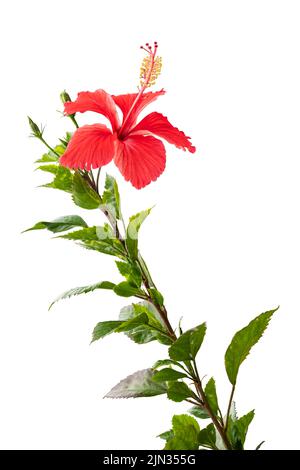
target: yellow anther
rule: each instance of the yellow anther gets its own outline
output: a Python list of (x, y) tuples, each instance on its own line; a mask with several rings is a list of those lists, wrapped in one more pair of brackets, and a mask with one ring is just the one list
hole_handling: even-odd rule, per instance
[(162, 64), (162, 58), (158, 56), (158, 57), (153, 58), (150, 54), (143, 59), (142, 64), (140, 70), (140, 86), (143, 87), (149, 87), (155, 84), (156, 81), (161, 72)]

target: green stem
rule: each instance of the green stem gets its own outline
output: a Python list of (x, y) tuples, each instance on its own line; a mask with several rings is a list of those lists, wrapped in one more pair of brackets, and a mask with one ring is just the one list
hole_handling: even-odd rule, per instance
[(203, 389), (201, 380), (198, 371), (197, 366), (195, 360), (193, 360), (193, 364), (197, 381), (195, 382), (195, 386), (200, 398), (203, 403), (203, 405), (210, 417), (212, 421), (220, 435), (227, 450), (231, 450), (232, 448), (227, 436), (225, 430), (212, 410), (207, 400), (205, 393)]
[(157, 289), (154, 282), (152, 278), (149, 270), (145, 261), (139, 251), (138, 256), (138, 261), (148, 280), (149, 286), (152, 287), (157, 290)]
[(61, 156), (45, 141), (43, 137), (38, 137), (41, 142), (44, 143), (45, 146), (56, 155), (59, 157)]
[(98, 193), (99, 193), (99, 180), (101, 172), (101, 167), (99, 167), (97, 174), (96, 180), (96, 184)]
[(230, 414), (231, 408), (232, 403), (235, 391), (235, 385), (236, 387), (235, 383), (232, 388), (230, 396), (229, 401), (227, 412), (226, 418), (225, 431), (226, 431), (228, 427)]
[(68, 115), (68, 116), (71, 120), (77, 129), (79, 128), (79, 126), (75, 118), (75, 115)]

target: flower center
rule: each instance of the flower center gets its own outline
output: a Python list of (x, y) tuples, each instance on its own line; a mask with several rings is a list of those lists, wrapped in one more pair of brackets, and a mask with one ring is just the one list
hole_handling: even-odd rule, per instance
[(143, 59), (140, 71), (140, 86), (144, 89), (153, 85), (154, 85), (157, 79), (161, 72), (162, 62), (162, 58), (156, 55), (157, 50), (158, 46), (157, 42), (154, 42), (154, 51), (151, 46), (147, 42), (145, 46), (141, 46), (141, 49), (145, 50), (149, 54)]
[(146, 88), (147, 88), (155, 84), (156, 80), (160, 74), (162, 65), (162, 58), (156, 55), (158, 46), (158, 42), (154, 42), (154, 46), (153, 47), (147, 43), (143, 46), (140, 46), (140, 48), (147, 52), (147, 56), (143, 59), (142, 64), (140, 70), (140, 86), (139, 91), (130, 108), (126, 116), (123, 121), (122, 125), (118, 133), (120, 139), (124, 138), (128, 132), (131, 126), (127, 124), (131, 123), (132, 114), (136, 106), (140, 100)]

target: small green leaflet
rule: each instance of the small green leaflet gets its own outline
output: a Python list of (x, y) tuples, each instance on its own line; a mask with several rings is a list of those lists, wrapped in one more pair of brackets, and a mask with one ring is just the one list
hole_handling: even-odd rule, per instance
[[(57, 162), (59, 157), (54, 152), (50, 151), (47, 153), (43, 154), (41, 158), (35, 161), (35, 163), (48, 163)], [(41, 169), (42, 169), (42, 167), (38, 168)]]
[(174, 435), (173, 430), (168, 430), (170, 431), (166, 431), (157, 436), (158, 437), (164, 440), (168, 440), (174, 437)]
[(61, 300), (69, 298), (73, 296), (75, 296), (91, 292), (98, 289), (105, 289), (112, 290), (114, 287), (116, 285), (108, 281), (104, 281), (99, 283), (87, 286), (79, 287), (71, 289), (65, 292), (55, 299), (51, 304), (49, 308), (49, 311), (55, 303)]
[(91, 343), (102, 338), (116, 331), (117, 328), (123, 324), (123, 322), (119, 321), (105, 321), (97, 324), (93, 331), (93, 335)]
[(172, 345), (169, 349), (169, 355), (171, 359), (181, 361), (194, 359), (196, 356), (202, 344), (206, 331), (206, 324), (204, 323), (200, 325), (183, 333)]
[(127, 228), (126, 235), (126, 242), (127, 248), (132, 258), (132, 259), (136, 259), (138, 255), (138, 233), (141, 226), (143, 222), (150, 213), (152, 208), (141, 212), (131, 217)]
[(81, 246), (89, 250), (98, 251), (98, 252), (110, 255), (117, 257), (121, 259), (125, 259), (127, 257), (126, 256), (122, 250), (124, 250), (119, 246), (115, 246), (118, 244), (116, 243), (111, 243), (111, 244), (104, 241), (96, 240), (85, 240), (84, 242), (79, 244)]
[(230, 416), (228, 424), (228, 433), (229, 437), (234, 449), (239, 450), (243, 450), (245, 441), (249, 426), (252, 421), (254, 417), (254, 409), (247, 414), (236, 420), (233, 420)]
[(132, 330), (136, 328), (137, 326), (142, 325), (148, 324), (148, 318), (146, 314), (144, 313), (142, 313), (131, 319), (124, 322), (117, 328), (116, 332), (127, 332)]
[(156, 383), (157, 382), (176, 381), (183, 378), (188, 378), (187, 375), (171, 368), (165, 368), (155, 373), (154, 377), (153, 375), (153, 379)]
[(122, 276), (126, 278), (126, 279), (130, 284), (134, 284), (138, 289), (141, 285), (142, 279), (140, 272), (136, 266), (130, 262), (116, 261), (116, 264), (119, 271)]
[(56, 175), (58, 172), (58, 170), (59, 166), (55, 164), (51, 164), (47, 165), (38, 166), (36, 169), (36, 170), (40, 170), (46, 172)]
[(200, 419), (206, 419), (210, 418), (210, 417), (205, 409), (200, 407), (201, 406), (194, 406), (188, 410), (189, 413), (196, 417)]
[[(90, 249), (118, 257), (122, 257), (126, 255), (124, 251), (124, 247), (119, 240), (110, 236), (108, 230), (110, 229), (106, 225), (103, 227), (87, 227), (80, 230), (76, 231), (63, 235), (58, 238), (60, 238), (82, 242), (81, 246)], [(108, 233), (108, 236), (104, 237), (104, 233)], [(98, 238), (101, 236), (101, 239)]]
[(150, 369), (143, 369), (145, 370), (138, 371), (121, 381), (121, 382), (111, 389), (109, 393), (105, 395), (105, 398), (126, 398), (149, 397), (154, 396), (166, 393), (166, 385), (161, 383), (156, 383), (152, 381), (152, 379), (154, 372)]
[(142, 313), (146, 313), (148, 320), (148, 324), (141, 325), (127, 333), (127, 335), (130, 339), (139, 344), (144, 344), (156, 340), (161, 343), (169, 345), (171, 341), (163, 325), (159, 322), (157, 317), (158, 315), (157, 311), (153, 305), (146, 301), (135, 304), (132, 304), (123, 308), (120, 312), (119, 319), (124, 321), (133, 318)]
[(183, 414), (173, 416), (172, 423), (173, 427), (171, 431), (162, 434), (160, 437), (167, 440), (164, 450), (197, 450), (199, 446), (199, 435), (200, 429), (198, 424), (196, 420), (188, 415)]
[(273, 314), (277, 311), (279, 307), (275, 309), (265, 312), (258, 316), (253, 320), (244, 328), (235, 334), (225, 354), (225, 365), (228, 378), (232, 385), (235, 385), (240, 365), (246, 358), (250, 352), (251, 348), (256, 344), (263, 334)]
[(73, 196), (72, 197), (75, 204), (82, 208), (88, 209), (90, 210), (99, 208), (101, 201), (100, 196), (94, 191), (86, 180), (81, 176), (79, 172), (75, 172), (73, 179), (72, 192)]
[(140, 297), (144, 298), (144, 292), (141, 290), (132, 285), (128, 282), (124, 281), (116, 285), (113, 290), (118, 295), (124, 297), (129, 297), (133, 296)]
[(111, 321), (99, 322), (93, 330), (92, 341), (93, 342), (102, 338), (114, 332), (124, 332), (129, 331), (135, 328), (139, 325), (147, 323), (148, 319), (145, 314), (141, 314), (133, 319), (126, 321)]
[(211, 409), (215, 415), (218, 414), (218, 402), (216, 390), (215, 381), (212, 377), (206, 385), (205, 390), (205, 395), (209, 405)]
[(62, 166), (53, 164), (54, 165), (44, 165), (37, 168), (41, 170), (55, 175), (54, 179), (52, 182), (45, 184), (40, 187), (43, 187), (57, 189), (72, 193), (73, 183), (73, 174), (69, 169)]
[(162, 359), (164, 360), (159, 360), (155, 362), (155, 364), (151, 367), (154, 369), (160, 368), (160, 367), (168, 365), (174, 365), (178, 367), (182, 368), (181, 364), (178, 362), (168, 359)]
[(105, 209), (111, 214), (113, 218), (119, 220), (121, 219), (120, 198), (117, 182), (116, 182), (115, 178), (107, 174), (106, 173), (105, 188), (104, 192), (102, 196), (102, 203)]
[(149, 289), (150, 295), (152, 299), (156, 305), (163, 306), (164, 302), (164, 298), (162, 294), (156, 289), (155, 288), (151, 288)]
[(183, 382), (170, 382), (168, 385), (167, 395), (169, 399), (176, 402), (180, 402), (190, 397), (195, 398), (195, 395), (191, 389)]
[(211, 423), (205, 428), (200, 431), (199, 436), (199, 441), (200, 446), (208, 447), (212, 449), (216, 449), (216, 431), (214, 425)]
[(66, 234), (59, 236), (59, 238), (68, 239), (66, 240), (82, 241), (86, 241), (97, 240), (96, 229), (96, 227), (92, 226), (94, 227), (85, 227), (82, 229)]
[(24, 231), (25, 232), (33, 230), (47, 229), (52, 232), (55, 233), (66, 231), (79, 226), (83, 227), (87, 227), (86, 223), (80, 216), (74, 215), (65, 216), (61, 217), (49, 222), (45, 221), (38, 222), (32, 227)]

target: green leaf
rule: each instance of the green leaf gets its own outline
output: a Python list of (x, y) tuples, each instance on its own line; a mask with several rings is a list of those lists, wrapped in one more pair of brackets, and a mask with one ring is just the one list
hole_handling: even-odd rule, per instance
[(146, 369), (134, 373), (123, 380), (121, 382), (111, 389), (109, 393), (105, 395), (105, 398), (126, 398), (149, 397), (154, 396), (166, 393), (166, 384), (156, 383), (152, 380), (154, 373), (151, 369)]
[[(59, 158), (59, 156), (54, 153), (55, 152), (50, 151), (47, 153), (43, 154), (41, 158), (35, 161), (35, 163), (46, 163), (57, 162)], [(39, 169), (42, 169), (42, 167), (39, 167)]]
[(249, 426), (252, 421), (254, 417), (254, 409), (252, 411), (237, 420), (233, 420), (230, 416), (228, 423), (228, 432), (229, 438), (235, 450), (243, 450), (245, 441)]
[(235, 385), (240, 365), (246, 358), (250, 352), (251, 348), (256, 344), (263, 334), (273, 314), (277, 311), (279, 307), (275, 309), (265, 312), (258, 316), (253, 320), (244, 328), (235, 334), (225, 354), (225, 365), (228, 378), (232, 385)]
[(206, 419), (210, 418), (210, 417), (205, 409), (200, 407), (201, 406), (194, 406), (188, 410), (189, 413), (196, 417), (200, 419)]
[(205, 428), (201, 430), (199, 434), (198, 441), (199, 445), (207, 447), (214, 449), (216, 449), (216, 431), (214, 425), (211, 423)]
[(109, 243), (97, 240), (86, 240), (82, 243), (78, 245), (82, 246), (84, 248), (95, 251), (110, 255), (117, 257), (121, 259), (125, 259), (127, 257), (126, 256), (122, 250), (118, 246), (117, 248), (113, 242), (113, 244), (109, 244)]
[(195, 397), (195, 395), (184, 382), (171, 382), (168, 386), (167, 395), (169, 399), (176, 402), (180, 402), (186, 399), (186, 398)]
[(96, 227), (85, 227), (85, 228), (66, 234), (62, 235), (56, 238), (61, 238), (70, 240), (79, 241), (86, 241), (97, 240), (96, 229)]
[(140, 287), (142, 282), (142, 278), (139, 269), (133, 264), (129, 262), (116, 261), (116, 264), (119, 271), (122, 276), (126, 278), (126, 279), (129, 283), (134, 285), (139, 288)]
[[(89, 227), (63, 235), (58, 238), (62, 238), (76, 241), (80, 241), (84, 242), (80, 245), (86, 248), (119, 257), (125, 256), (124, 248), (120, 241), (115, 238), (108, 236), (104, 239), (103, 233), (109, 229), (106, 226), (102, 227), (97, 227)], [(99, 240), (99, 236), (101, 233), (102, 240)]]
[(215, 383), (215, 379), (211, 378), (206, 385), (205, 390), (205, 395), (209, 405), (211, 409), (215, 415), (218, 414), (218, 408), (219, 410)]
[(206, 324), (204, 323), (200, 325), (183, 333), (172, 345), (169, 349), (169, 355), (171, 359), (181, 361), (194, 359), (196, 357), (197, 353), (200, 348), (204, 338), (206, 330)]
[(182, 414), (173, 416), (172, 422), (173, 428), (169, 433), (170, 434), (164, 433), (164, 437), (167, 441), (164, 450), (197, 450), (199, 446), (198, 439), (199, 434), (200, 430), (198, 423), (195, 419), (187, 415)]
[(146, 314), (142, 314), (132, 319), (127, 321), (111, 321), (99, 322), (93, 330), (92, 341), (93, 342), (105, 336), (114, 332), (118, 333), (122, 332), (126, 332), (136, 328), (139, 324), (147, 323), (148, 319)]
[(150, 295), (152, 299), (156, 305), (163, 306), (164, 302), (164, 298), (162, 294), (156, 289), (155, 288), (151, 288), (149, 289)]
[(100, 197), (83, 177), (76, 171), (73, 178), (73, 186), (72, 188), (73, 200), (75, 204), (82, 208), (93, 210), (99, 208), (101, 201)]
[(168, 440), (174, 437), (174, 433), (173, 430), (169, 430), (169, 431), (164, 432), (157, 436), (158, 437), (164, 440)]
[(118, 284), (114, 287), (114, 292), (118, 295), (124, 297), (129, 297), (134, 296), (139, 297), (144, 296), (144, 292), (140, 290), (129, 283), (125, 281)]
[(153, 304), (148, 301), (143, 301), (135, 304), (131, 304), (134, 310), (134, 315), (136, 315), (142, 312), (143, 312), (147, 313), (149, 320), (149, 324), (155, 328), (156, 329), (161, 331), (162, 332), (167, 332), (167, 330), (164, 323), (163, 322), (157, 309)]
[(57, 175), (59, 167), (58, 165), (54, 164), (51, 164), (47, 165), (38, 166), (36, 169), (36, 170), (40, 170), (46, 172), (56, 175)]
[(87, 227), (86, 223), (80, 216), (74, 215), (65, 216), (61, 217), (49, 222), (45, 221), (38, 222), (32, 227), (24, 231), (25, 232), (33, 230), (47, 229), (52, 232), (55, 233), (66, 231), (78, 226)]
[(105, 186), (105, 190), (102, 196), (102, 203), (107, 211), (111, 214), (114, 219), (120, 220), (121, 218), (120, 201), (120, 197), (117, 183), (114, 177), (110, 176), (111, 175), (106, 174)]
[(73, 174), (69, 169), (59, 165), (45, 165), (38, 168), (39, 169), (53, 174), (56, 176), (52, 182), (42, 185), (42, 187), (57, 189), (62, 190), (66, 192), (72, 193), (73, 181)]
[(95, 327), (93, 331), (92, 338), (92, 342), (93, 342), (102, 338), (116, 331), (118, 327), (120, 327), (121, 326), (123, 322), (119, 321), (106, 321), (102, 322), (99, 322)]
[(155, 362), (155, 363), (152, 367), (152, 369), (156, 369), (161, 367), (163, 366), (170, 365), (174, 365), (178, 367), (182, 368), (181, 364), (179, 362), (168, 359), (163, 359), (165, 360), (159, 360)]
[(126, 235), (126, 243), (129, 254), (131, 255), (132, 259), (136, 259), (138, 255), (138, 233), (141, 226), (143, 222), (150, 213), (151, 212), (151, 208), (141, 212), (131, 217), (127, 228)]
[(156, 382), (176, 381), (179, 379), (183, 378), (187, 378), (187, 375), (176, 370), (169, 368), (165, 368), (155, 373), (157, 374), (153, 375), (153, 380)]
[(148, 318), (146, 314), (145, 313), (141, 313), (141, 314), (129, 320), (122, 323), (122, 325), (120, 325), (116, 331), (117, 332), (127, 332), (133, 330), (137, 327), (141, 325), (146, 325), (148, 322)]
[(229, 412), (229, 415), (232, 420), (235, 421), (238, 419), (236, 407), (236, 402), (234, 401), (232, 401)]
[(112, 290), (114, 287), (116, 285), (108, 281), (102, 281), (104, 282), (97, 283), (92, 285), (74, 288), (67, 291), (66, 291), (54, 300), (51, 304), (49, 308), (49, 311), (53, 305), (57, 302), (64, 299), (70, 298), (70, 297), (88, 293), (98, 289), (105, 289)]
[(64, 154), (66, 147), (65, 143), (63, 139), (60, 139), (61, 144), (58, 145), (54, 147), (54, 151), (60, 156), (62, 156)]
[(144, 344), (156, 340), (163, 344), (170, 344), (171, 340), (167, 334), (164, 326), (158, 320), (158, 313), (156, 309), (153, 305), (146, 301), (136, 304), (132, 304), (122, 309), (119, 316), (119, 320), (127, 320), (135, 317), (143, 312), (147, 314), (148, 318), (148, 325), (141, 325), (127, 333), (127, 335), (130, 339), (139, 344)]

